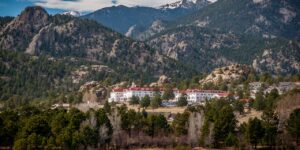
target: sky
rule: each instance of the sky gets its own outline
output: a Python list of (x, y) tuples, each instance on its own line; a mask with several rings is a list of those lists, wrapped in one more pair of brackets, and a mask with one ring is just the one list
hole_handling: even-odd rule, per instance
[[(74, 11), (78, 11), (82, 13), (86, 13), (90, 12), (106, 7), (108, 7), (116, 5), (123, 5), (131, 7), (134, 6), (140, 6), (157, 7), (166, 4), (175, 2), (180, 0), (0, 0), (0, 16), (17, 16), (25, 7), (30, 6), (41, 6), (45, 8), (50, 14), (62, 13), (63, 12), (72, 10)], [(210, 1), (214, 1), (216, 0), (212, 0)]]

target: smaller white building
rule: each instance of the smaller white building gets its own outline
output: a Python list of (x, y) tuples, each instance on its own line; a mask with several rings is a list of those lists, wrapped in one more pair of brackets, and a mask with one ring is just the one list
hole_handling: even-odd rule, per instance
[(226, 97), (230, 94), (228, 93), (223, 91), (215, 90), (204, 90), (192, 89), (188, 89), (187, 91), (186, 89), (187, 101), (190, 103), (203, 103), (206, 101), (204, 100), (209, 100), (215, 98), (220, 99), (218, 98)]
[(250, 97), (254, 99), (256, 98), (255, 94), (256, 96), (256, 93), (258, 93), (260, 89), (261, 89), (263, 84), (261, 83), (263, 82), (253, 82), (249, 83)]
[(113, 92), (110, 92), (110, 98), (107, 100), (110, 102), (124, 102), (125, 100), (124, 93), (125, 89), (121, 88), (116, 88), (111, 91)]

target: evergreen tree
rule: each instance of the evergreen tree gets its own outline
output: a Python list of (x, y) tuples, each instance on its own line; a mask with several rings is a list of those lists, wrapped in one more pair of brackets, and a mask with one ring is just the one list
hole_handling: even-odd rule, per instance
[(174, 131), (175, 135), (179, 136), (182, 135), (186, 135), (188, 131), (187, 127), (188, 128), (187, 124), (188, 126), (188, 121), (190, 113), (188, 112), (184, 112), (183, 114), (179, 114), (179, 113), (175, 116), (174, 121), (172, 123), (172, 127)]
[(242, 101), (236, 100), (235, 102), (234, 100), (233, 106), (234, 110), (239, 112), (241, 114), (245, 113), (244, 112), (244, 103)]
[(105, 101), (105, 103), (103, 107), (106, 113), (111, 113), (111, 106), (108, 101)]
[(131, 98), (129, 102), (130, 105), (136, 105), (140, 103), (140, 101), (139, 97), (135, 96), (131, 97)]
[(238, 144), (238, 139), (235, 134), (234, 134), (230, 132), (226, 138), (225, 141), (225, 145), (228, 146), (237, 146)]
[(265, 99), (266, 103), (265, 101), (266, 108), (274, 108), (275, 106), (275, 102), (276, 104), (277, 99), (279, 96), (278, 90), (276, 89), (272, 89), (270, 93), (267, 94)]
[(162, 102), (162, 100), (159, 94), (156, 94), (152, 100), (151, 100), (150, 104), (152, 108), (157, 108), (161, 106)]
[(169, 100), (174, 98), (175, 96), (173, 92), (173, 90), (171, 86), (167, 86), (162, 96), (162, 99), (165, 100)]
[(295, 138), (296, 138), (296, 143), (299, 144), (300, 144), (300, 139), (299, 141), (300, 137), (300, 109), (297, 109), (293, 111), (290, 116), (288, 120), (287, 121), (287, 129), (290, 134)]
[(255, 117), (254, 119), (249, 119), (248, 124), (247, 130), (246, 130), (249, 142), (253, 145), (256, 150), (256, 148), (258, 143), (260, 143), (264, 135), (264, 131), (265, 133), (262, 123), (263, 122)]
[(214, 126), (214, 138), (215, 146), (218, 146), (220, 142), (225, 142), (225, 140), (228, 136), (230, 133), (234, 133), (234, 130), (236, 126), (236, 121), (235, 116), (233, 112), (233, 110), (230, 106), (226, 106), (222, 108), (218, 114), (219, 115), (216, 115)]
[(265, 109), (262, 116), (263, 124), (265, 129), (265, 133), (263, 139), (266, 144), (272, 149), (272, 147), (276, 145), (277, 132), (277, 128), (279, 121), (277, 115), (272, 108), (269, 108)]
[(175, 104), (180, 107), (187, 106), (188, 102), (186, 96), (187, 95), (181, 95), (177, 103)]
[(256, 92), (256, 97), (254, 103), (254, 107), (258, 110), (263, 110), (265, 107), (265, 102), (264, 95), (262, 90), (260, 90), (257, 94)]
[(150, 98), (147, 94), (145, 97), (144, 96), (140, 102), (141, 107), (146, 108), (150, 105)]

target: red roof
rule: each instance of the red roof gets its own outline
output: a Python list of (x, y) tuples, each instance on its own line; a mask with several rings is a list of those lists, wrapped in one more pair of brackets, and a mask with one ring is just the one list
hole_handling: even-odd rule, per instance
[(229, 93), (219, 93), (217, 94), (221, 97), (228, 97), (229, 95)]
[(177, 90), (172, 90), (177, 93), (186, 94), (186, 90), (179, 90), (175, 89)]
[(227, 93), (225, 91), (215, 90), (205, 90), (193, 89), (189, 89), (185, 91), (188, 93), (193, 93), (197, 92), (204, 93), (217, 93), (215, 94), (220, 93)]
[(129, 88), (126, 90), (133, 91), (154, 91), (154, 88), (145, 88), (135, 87), (131, 87), (133, 88)]
[[(179, 93), (183, 93), (181, 94), (188, 93), (212, 93), (217, 94), (222, 97), (226, 97), (230, 94), (228, 92), (217, 90), (205, 90), (193, 89), (183, 90), (173, 89), (174, 92)], [(133, 91), (155, 91), (155, 89), (153, 88), (146, 88), (136, 87), (133, 87), (129, 88), (116, 88), (111, 91), (116, 92)], [(165, 90), (162, 88), (158, 90), (163, 91)]]
[(116, 92), (124, 92), (124, 89), (122, 88), (115, 88), (111, 91)]

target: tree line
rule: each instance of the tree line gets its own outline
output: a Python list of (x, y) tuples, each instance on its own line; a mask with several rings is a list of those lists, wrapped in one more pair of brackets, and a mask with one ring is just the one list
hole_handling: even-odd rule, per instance
[[(193, 146), (200, 146), (216, 148), (228, 147), (244, 148), (251, 147), (256, 148), (260, 147), (279, 148), (296, 148), (296, 144), (300, 145), (300, 109), (297, 109), (292, 112), (283, 127), (279, 127), (279, 120), (277, 115), (273, 109), (265, 109), (261, 118), (252, 118), (246, 123), (238, 125), (234, 110), (231, 101), (225, 100), (214, 100), (210, 101), (204, 106), (190, 106), (181, 114), (172, 114), (147, 113), (144, 109), (137, 111), (129, 109), (124, 105), (118, 107), (108, 104), (103, 108), (96, 110), (90, 110), (84, 113), (74, 108), (67, 110), (59, 108), (55, 109), (43, 109), (27, 106), (12, 110), (10, 109), (1, 111), (0, 116), (0, 147), (10, 147), (14, 149), (85, 149), (90, 148), (107, 149), (111, 149), (147, 147), (179, 147), (183, 146), (187, 148)], [(195, 113), (200, 113), (205, 118), (199, 134), (199, 142), (195, 145), (191, 145), (189, 135), (199, 133), (190, 133), (190, 122), (193, 121), (191, 115)]]

